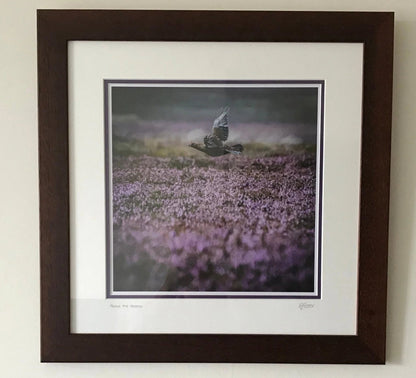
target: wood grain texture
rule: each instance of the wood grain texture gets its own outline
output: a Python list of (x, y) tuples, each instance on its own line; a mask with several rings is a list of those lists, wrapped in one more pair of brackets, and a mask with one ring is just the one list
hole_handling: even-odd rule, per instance
[[(66, 361), (81, 362), (221, 362), (294, 363), (358, 363), (381, 364), (385, 361), (386, 305), (390, 149), (392, 86), (393, 34), (394, 14), (384, 12), (312, 12), (176, 11), (38, 10), (38, 77), (40, 197), (41, 303), (41, 360), (51, 362)], [(69, 229), (69, 204), (67, 43), (71, 40), (183, 41), (298, 42), (364, 42), (364, 66), (361, 189), (359, 256), (358, 329), (356, 336), (232, 335), (206, 335), (70, 334)]]

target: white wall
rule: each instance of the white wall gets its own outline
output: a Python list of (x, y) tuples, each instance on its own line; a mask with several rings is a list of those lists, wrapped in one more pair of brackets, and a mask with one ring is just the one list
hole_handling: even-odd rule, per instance
[[(416, 203), (415, 199), (416, 181), (416, 105), (416, 4), (414, 0), (256, 0), (123, 0), (115, 1), (73, 0), (1, 0), (0, 5), (0, 219), (0, 376), (7, 378), (28, 377), (32, 378), (45, 377), (161, 377), (278, 377), (412, 377), (416, 376), (416, 300)], [(114, 8), (137, 9), (144, 8), (187, 9), (258, 9), (291, 10), (392, 10), (396, 11), (393, 134), (392, 145), (392, 170), (387, 342), (387, 366), (264, 365), (210, 364), (39, 364), (39, 284), (38, 209), (36, 42), (36, 8)]]

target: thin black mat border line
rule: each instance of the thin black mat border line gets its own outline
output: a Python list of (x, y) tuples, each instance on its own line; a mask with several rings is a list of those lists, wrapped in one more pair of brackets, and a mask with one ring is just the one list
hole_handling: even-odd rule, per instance
[(104, 84), (147, 84), (313, 84), (324, 85), (326, 80), (311, 80), (307, 79), (303, 80), (302, 79), (290, 80), (195, 80), (189, 80), (171, 79), (169, 80), (151, 79), (138, 80), (134, 79), (104, 79)]
[(221, 295), (165, 295), (147, 295), (149, 296), (141, 295), (120, 295), (116, 294), (111, 296), (104, 299), (237, 299), (286, 299), (293, 300), (297, 299), (310, 300), (317, 300), (322, 299), (316, 295), (317, 296), (272, 296), (258, 295), (260, 296), (241, 295), (243, 296)]
[[(322, 289), (321, 285), (322, 275), (321, 273), (322, 267), (321, 263), (322, 259), (322, 209), (323, 163), (324, 124), (325, 80), (218, 80), (151, 80), (117, 79), (103, 79), (104, 91), (104, 139), (105, 143), (104, 147), (105, 165), (105, 185), (106, 243), (106, 299), (170, 299), (187, 298), (191, 299), (200, 298), (207, 299), (211, 298), (216, 299), (309, 299), (313, 300), (321, 299)], [(317, 84), (321, 90), (320, 101), (321, 99), (321, 113), (319, 143), (320, 141), (319, 175), (318, 214), (315, 214), (315, 222), (318, 215), (318, 229), (315, 235), (318, 239), (317, 244), (317, 262), (318, 266), (317, 273), (317, 294), (309, 296), (307, 295), (272, 295), (268, 296), (262, 295), (210, 295), (174, 294), (148, 295), (132, 294), (128, 295), (112, 294), (111, 269), (111, 243), (112, 223), (110, 217), (110, 203), (112, 204), (110, 193), (109, 161), (110, 157), (109, 144), (109, 103), (108, 98), (110, 84), (147, 84), (284, 84)]]
[(110, 224), (110, 205), (109, 207), (110, 190), (109, 181), (110, 183), (109, 160), (109, 150), (108, 146), (109, 142), (108, 110), (109, 102), (108, 96), (109, 92), (109, 86), (107, 80), (104, 80), (104, 147), (105, 167), (104, 165), (105, 175), (105, 234), (105, 240), (106, 244), (105, 248), (106, 260), (105, 272), (106, 288), (106, 298), (111, 298), (111, 284), (110, 280), (111, 274), (111, 255), (110, 251), (112, 228), (112, 224)]
[[(323, 205), (323, 170), (324, 142), (325, 108), (325, 81), (322, 81), (320, 86), (321, 90), (321, 116), (320, 123), (321, 131), (319, 139), (320, 141), (319, 181), (319, 209), (318, 214), (319, 218), (318, 223), (319, 232), (317, 233), (318, 241), (318, 294), (318, 298), (322, 300), (322, 227), (323, 217), (322, 213)], [(357, 250), (357, 265), (359, 258), (359, 250)], [(361, 127), (362, 129), (362, 122)], [(357, 278), (358, 280), (358, 273)]]

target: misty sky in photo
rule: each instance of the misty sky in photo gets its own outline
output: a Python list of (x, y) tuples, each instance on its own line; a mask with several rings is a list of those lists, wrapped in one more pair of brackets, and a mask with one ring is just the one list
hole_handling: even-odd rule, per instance
[(257, 141), (273, 143), (283, 142), (294, 143), (316, 143), (318, 92), (317, 88), (300, 87), (296, 88), (278, 88), (264, 87), (260, 88), (246, 87), (242, 88), (222, 87), (209, 88), (205, 87), (125, 87), (112, 87), (112, 107), (113, 133), (117, 135), (140, 138), (145, 137), (160, 137), (169, 138), (174, 134), (185, 140), (189, 141), (209, 133), (213, 121), (219, 114), (222, 107), (230, 106), (229, 119), (230, 139), (238, 139), (242, 141)]

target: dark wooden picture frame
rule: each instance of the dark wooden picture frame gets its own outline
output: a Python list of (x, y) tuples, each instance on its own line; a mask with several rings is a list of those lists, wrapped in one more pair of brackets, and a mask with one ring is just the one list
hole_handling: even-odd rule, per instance
[[(39, 121), (40, 212), (41, 302), (41, 360), (45, 362), (219, 362), (286, 363), (353, 363), (384, 364), (385, 358), (388, 225), (392, 89), (393, 42), (394, 14), (385, 12), (297, 12), (187, 11), (39, 10), (37, 15), (38, 29), (38, 99)], [(364, 44), (361, 183), (359, 231), (359, 245), (357, 334), (353, 336), (295, 335), (185, 334), (70, 334), (70, 261), (68, 123), (68, 58), (67, 43), (72, 40), (119, 41), (313, 42), (356, 42)]]

